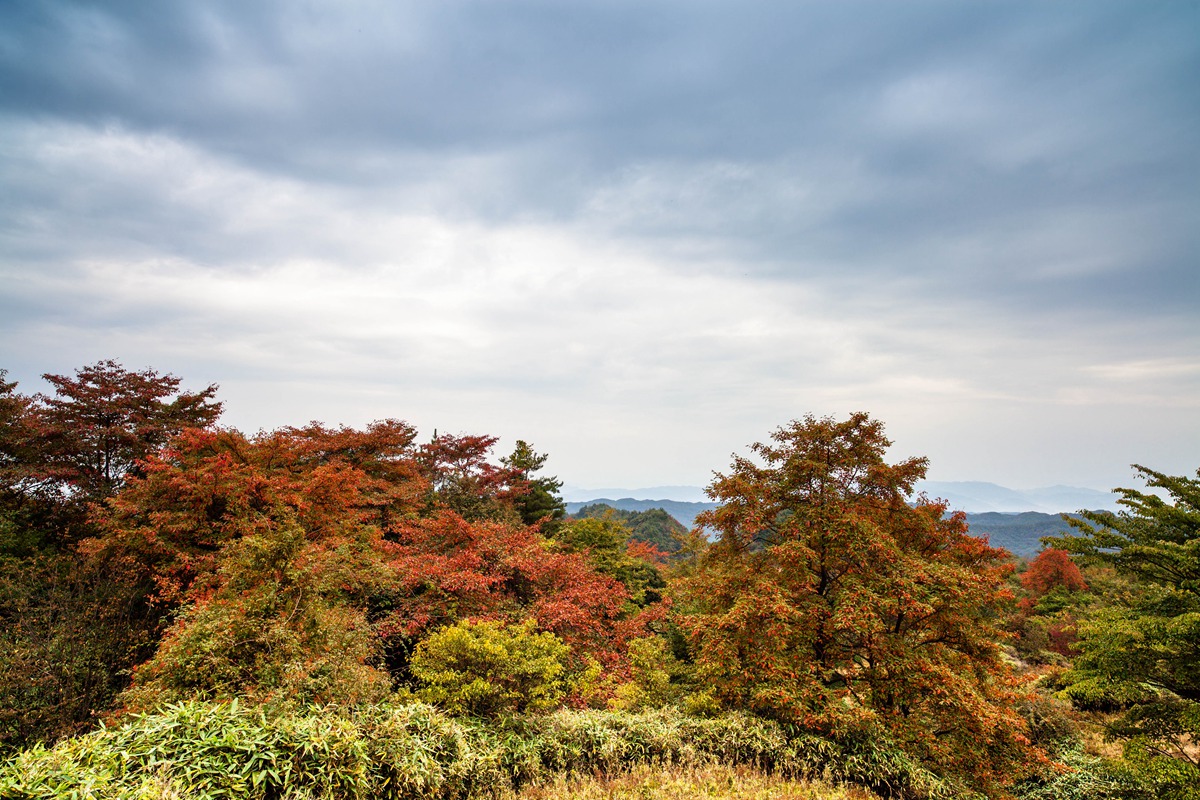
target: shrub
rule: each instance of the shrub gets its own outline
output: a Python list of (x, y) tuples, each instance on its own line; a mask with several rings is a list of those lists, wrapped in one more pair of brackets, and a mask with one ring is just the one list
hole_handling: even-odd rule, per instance
[(680, 675), (682, 666), (670, 651), (665, 641), (659, 637), (642, 637), (631, 640), (629, 644), (629, 657), (632, 680), (618, 687), (615, 698), (609, 703), (610, 707), (621, 710), (632, 710), (661, 707), (677, 698), (681, 692), (672, 679)]
[(564, 663), (569, 653), (568, 646), (551, 633), (535, 633), (536, 623), (533, 619), (511, 627), (497, 621), (459, 622), (434, 634), (419, 644), (411, 662), (411, 672), (423, 685), (418, 694), (422, 699), (438, 705), (455, 714), (489, 717), (526, 711), (542, 711), (554, 708), (565, 696), (566, 686)]

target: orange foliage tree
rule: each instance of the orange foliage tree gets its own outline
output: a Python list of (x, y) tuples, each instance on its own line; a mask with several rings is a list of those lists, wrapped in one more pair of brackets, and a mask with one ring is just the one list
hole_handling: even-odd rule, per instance
[(1039, 757), (1021, 733), (1025, 726), (1013, 709), (1014, 678), (1000, 657), (999, 611), (1012, 597), (1005, 589), (1005, 552), (969, 535), (962, 514), (947, 516), (944, 503), (907, 501), (915, 482), (924, 476), (927, 462), (919, 457), (891, 465), (883, 459), (890, 444), (880, 423), (859, 412), (843, 422), (807, 417), (775, 431), (771, 442), (752, 445), (761, 462), (736, 456), (729, 474), (718, 474), (707, 493), (722, 505), (697, 519), (719, 536), (677, 586), (682, 625), (687, 629), (700, 673), (722, 702), (833, 735), (871, 734), (889, 737), (944, 775), (989, 792), (1026, 771)]

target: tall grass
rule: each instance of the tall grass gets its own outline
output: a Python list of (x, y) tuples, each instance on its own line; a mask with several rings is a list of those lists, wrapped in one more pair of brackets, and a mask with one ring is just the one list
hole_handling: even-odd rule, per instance
[(0, 797), (142, 800), (245, 798), (268, 800), (356, 800), (360, 798), (443, 798), (451, 800), (498, 797), (526, 787), (583, 776), (619, 776), (637, 768), (702, 767), (717, 764), (751, 767), (762, 773), (869, 787), (884, 797), (920, 799), (963, 797), (899, 753), (864, 742), (835, 742), (795, 732), (775, 723), (737, 714), (697, 719), (672, 710), (643, 713), (567, 711), (494, 723), (454, 719), (424, 704), (346, 708), (324, 707), (273, 714), (232, 703), (183, 703), (157, 714), (132, 717), (126, 724), (65, 741), (52, 749), (37, 747), (20, 754), (0, 769)]
[(858, 787), (833, 786), (827, 783), (793, 779), (764, 773), (749, 767), (733, 767), (718, 765), (683, 767), (638, 767), (626, 773), (605, 778), (576, 776), (560, 777), (528, 787), (514, 794), (510, 800), (651, 800), (693, 800), (700, 797), (709, 800), (878, 800), (876, 795)]

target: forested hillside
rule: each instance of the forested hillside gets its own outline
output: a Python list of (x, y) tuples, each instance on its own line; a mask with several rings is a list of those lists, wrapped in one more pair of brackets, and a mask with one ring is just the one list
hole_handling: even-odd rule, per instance
[[(1023, 558), (1034, 558), (1043, 548), (1042, 539), (1065, 534), (1071, 530), (1069, 522), (1060, 514), (1049, 514), (1037, 512), (1025, 512), (1017, 514), (987, 512), (978, 514), (966, 513), (966, 520), (973, 534), (987, 537), (991, 545), (1003, 548)], [(1079, 518), (1076, 513), (1069, 517)]]
[(618, 509), (603, 503), (583, 505), (571, 513), (575, 519), (610, 518), (623, 524), (628, 530), (630, 539), (652, 545), (664, 553), (674, 553), (681, 549), (683, 537), (687, 535), (688, 529), (661, 507), (647, 509), (643, 511), (634, 511)]
[(610, 499), (604, 497), (584, 502), (567, 502), (566, 507), (568, 513), (576, 514), (589, 505), (602, 505), (626, 512), (642, 512), (657, 509), (662, 509), (685, 528), (692, 528), (697, 516), (707, 510), (714, 508), (717, 504), (709, 502), (697, 502), (666, 500), (642, 500), (630, 498)]
[(635, 768), (721, 764), (785, 780), (819, 778), (895, 798), (1168, 798), (1200, 797), (1197, 737), (1200, 733), (1200, 480), (1139, 469), (1154, 494), (1122, 490), (1122, 512), (1085, 512), (1029, 562), (974, 536), (967, 517), (912, 494), (928, 465), (920, 456), (889, 464), (883, 424), (860, 412), (844, 419), (806, 417), (784, 424), (717, 475), (708, 490), (716, 503), (695, 520), (709, 535), (684, 530), (663, 511), (623, 512), (593, 507), (567, 518), (556, 478), (541, 474), (547, 458), (524, 440), (498, 458), (491, 435), (427, 436), (395, 418), (356, 428), (315, 423), (249, 434), (221, 425), (217, 386), (187, 392), (178, 377), (104, 361), (67, 376), (46, 375), (54, 394), (28, 394), (0, 379), (0, 751), (0, 797), (482, 797), (517, 792), (577, 775), (614, 776)]

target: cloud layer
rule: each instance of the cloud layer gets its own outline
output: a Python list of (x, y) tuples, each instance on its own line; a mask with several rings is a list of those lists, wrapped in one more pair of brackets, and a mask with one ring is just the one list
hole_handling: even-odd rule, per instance
[(394, 415), (423, 426), (527, 438), (552, 455), (551, 467), (575, 485), (701, 483), (737, 449), (793, 417), (865, 409), (888, 422), (900, 455), (929, 454), (935, 478), (992, 480), (1013, 485), (1126, 483), (1132, 460), (1174, 472), (1194, 470), (1200, 437), (1200, 286), (1200, 93), (1200, 9), (1106, 2), (1079, 9), (1032, 4), (754, 3), (733, 9), (708, 3), (260, 3), (170, 3), (11, 3), (0, 9), (0, 364), (32, 390), (41, 371), (63, 372), (107, 356), (170, 370), (195, 383), (220, 382), (232, 424), (252, 429), (315, 419), (353, 424)]

